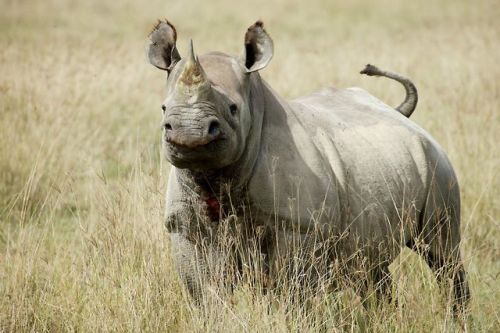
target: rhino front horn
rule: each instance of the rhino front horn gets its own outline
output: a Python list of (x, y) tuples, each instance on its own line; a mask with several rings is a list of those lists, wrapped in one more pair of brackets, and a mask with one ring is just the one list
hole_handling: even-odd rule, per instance
[(182, 73), (180, 76), (180, 79), (183, 84), (190, 86), (200, 86), (209, 85), (206, 75), (202, 67), (194, 53), (192, 40), (190, 39), (188, 56), (184, 65)]

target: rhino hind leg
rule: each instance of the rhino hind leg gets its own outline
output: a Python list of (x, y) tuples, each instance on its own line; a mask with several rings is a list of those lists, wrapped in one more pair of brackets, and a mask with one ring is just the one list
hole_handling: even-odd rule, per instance
[(392, 299), (392, 279), (391, 274), (389, 270), (389, 262), (385, 262), (379, 266), (379, 267), (375, 272), (373, 280), (375, 291), (378, 299), (384, 299), (391, 303)]
[(361, 286), (358, 285), (358, 292), (364, 307), (368, 308), (372, 305), (377, 306), (383, 302), (392, 302), (392, 277), (389, 270), (390, 262), (384, 261), (379, 264), (368, 271), (368, 273)]
[(470, 298), (470, 292), (466, 276), (465, 270), (461, 261), (458, 249), (456, 254), (452, 254), (451, 257), (447, 257), (440, 254), (436, 255), (430, 251), (426, 254), (425, 259), (435, 274), (439, 284), (442, 288), (447, 286), (450, 279), (452, 282), (454, 296), (453, 301), (453, 309), (455, 315), (462, 315), (466, 312)]
[(452, 281), (454, 297), (453, 300), (453, 306), (455, 315), (463, 314), (466, 310), (470, 299), (470, 292), (464, 267), (462, 261), (459, 245), (460, 245), (459, 226), (458, 222), (452, 217), (447, 216), (442, 218), (439, 223), (437, 235), (431, 240), (429, 250), (424, 257), (435, 274), (440, 285), (446, 287), (449, 280)]
[(448, 287), (448, 284), (451, 280), (453, 293), (452, 303), (455, 316), (462, 316), (466, 315), (469, 301), (471, 296), (461, 255), (460, 248), (460, 232), (459, 213), (453, 209), (447, 209), (433, 215), (436, 216), (427, 216), (426, 221), (430, 222), (421, 234), (419, 238), (423, 239), (425, 245), (418, 247), (412, 244), (412, 248), (424, 258), (436, 276), (439, 285), (441, 289)]

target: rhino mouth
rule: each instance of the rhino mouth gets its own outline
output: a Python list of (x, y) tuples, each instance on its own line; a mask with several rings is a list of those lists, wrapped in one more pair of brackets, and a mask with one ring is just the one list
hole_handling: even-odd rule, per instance
[(176, 167), (181, 168), (187, 168), (201, 170), (216, 168), (225, 160), (224, 155), (229, 147), (228, 141), (226, 137), (222, 135), (212, 139), (207, 143), (195, 145), (189, 145), (174, 143), (165, 140), (165, 149), (167, 160)]
[(177, 149), (185, 149), (189, 150), (189, 149), (193, 150), (194, 149), (213, 146), (213, 144), (226, 139), (224, 133), (220, 132), (215, 135), (196, 138), (190, 138), (176, 137), (167, 133), (165, 137), (167, 144), (171, 145)]

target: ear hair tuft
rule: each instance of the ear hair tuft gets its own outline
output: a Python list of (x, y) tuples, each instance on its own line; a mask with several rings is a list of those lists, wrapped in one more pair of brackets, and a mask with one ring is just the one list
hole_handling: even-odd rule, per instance
[(166, 19), (162, 20), (158, 19), (157, 23), (153, 27), (148, 35), (149, 38), (158, 28), (159, 28), (162, 23), (166, 23), (172, 30), (173, 32), (173, 37), (175, 42), (177, 39), (177, 33), (176, 29), (172, 23), (171, 23)]
[(263, 21), (259, 19), (247, 29), (244, 40), (245, 53), (244, 58), (244, 65), (246, 68), (248, 73), (256, 71), (266, 67), (266, 66), (272, 57), (273, 53), (273, 44), (272, 40), (265, 30)]

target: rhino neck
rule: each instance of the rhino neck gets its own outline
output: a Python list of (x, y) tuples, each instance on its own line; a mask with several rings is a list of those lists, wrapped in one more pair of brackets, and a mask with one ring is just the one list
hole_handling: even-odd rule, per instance
[(249, 78), (250, 82), (249, 96), (248, 97), (250, 110), (252, 118), (252, 122), (246, 141), (245, 149), (240, 158), (237, 162), (222, 171), (228, 178), (232, 178), (235, 183), (240, 187), (246, 186), (253, 173), (254, 168), (260, 151), (262, 130), (264, 113), (266, 112), (265, 86), (263, 81), (258, 73), (252, 73)]

